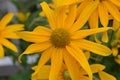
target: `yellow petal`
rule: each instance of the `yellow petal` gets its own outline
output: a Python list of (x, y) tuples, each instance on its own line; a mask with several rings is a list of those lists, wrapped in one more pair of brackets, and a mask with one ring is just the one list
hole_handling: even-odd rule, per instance
[(51, 30), (43, 26), (38, 26), (32, 31), (40, 35), (50, 36), (51, 32)]
[(115, 58), (115, 60), (119, 65), (120, 63), (120, 58)]
[(120, 38), (120, 28), (119, 28), (116, 34), (116, 39), (119, 40)]
[(118, 0), (108, 0), (110, 1), (117, 6), (120, 7), (120, 1)]
[(56, 80), (58, 76), (58, 74), (62, 66), (63, 60), (63, 52), (64, 54), (63, 49), (56, 48), (56, 51), (55, 49), (53, 53), (52, 51), (51, 62), (51, 69), (50, 73), (49, 80)]
[(86, 23), (90, 16), (97, 7), (98, 3), (98, 0), (94, 1), (90, 1), (92, 2), (85, 7), (84, 8), (84, 9), (81, 13), (77, 20), (76, 21), (73, 25), (71, 29), (69, 30), (74, 31), (75, 31), (79, 29), (84, 26), (85, 22)]
[(12, 19), (14, 15), (13, 13), (9, 13), (5, 15), (0, 22), (0, 30), (4, 29), (6, 26)]
[(105, 66), (101, 64), (94, 64), (90, 65), (92, 72), (92, 73), (96, 73), (105, 69)]
[(0, 43), (0, 58), (4, 58), (4, 50), (2, 45)]
[(112, 25), (113, 29), (114, 30), (116, 30), (114, 31), (118, 30), (119, 26), (120, 28), (120, 22), (118, 22), (118, 21), (114, 19), (113, 22), (113, 27)]
[(18, 49), (17, 48), (13, 43), (6, 39), (1, 39), (0, 43), (6, 47), (14, 51), (14, 52), (18, 52)]
[(89, 79), (92, 80), (92, 73), (88, 62), (87, 59), (82, 51), (77, 47), (76, 48), (76, 44), (72, 43), (70, 44), (72, 45), (66, 46), (66, 48), (70, 55), (74, 57), (75, 59), (76, 60), (77, 60), (82, 67), (87, 73), (89, 75)]
[(110, 13), (116, 20), (120, 22), (120, 15), (119, 11), (115, 5), (108, 1), (103, 1), (103, 3), (107, 8)]
[(112, 28), (107, 27), (105, 28), (99, 28), (93, 29), (81, 30), (74, 32), (71, 37), (73, 39), (79, 39), (84, 38), (93, 34), (107, 31), (108, 30)]
[[(36, 75), (33, 75), (34, 73), (32, 75), (32, 80), (48, 80), (49, 78), (50, 69), (50, 65), (43, 65), (45, 66), (41, 67)], [(38, 71), (36, 69), (40, 68), (38, 67), (40, 66), (36, 66), (36, 67), (35, 71)]]
[(118, 54), (118, 48), (116, 47), (112, 47), (112, 50), (113, 56), (117, 56)]
[(20, 24), (13, 24), (15, 25), (10, 25), (6, 27), (4, 31), (1, 33), (5, 38), (14, 39), (19, 39), (18, 35), (15, 33), (22, 30), (24, 30), (24, 25)]
[(50, 9), (48, 4), (45, 2), (43, 2), (40, 4), (43, 10), (46, 15), (51, 28), (54, 30), (56, 27), (55, 18), (54, 11), (53, 13), (52, 9)]
[(39, 71), (44, 64), (51, 58), (51, 54), (54, 49), (54, 47), (49, 47), (51, 48), (46, 49), (42, 54), (39, 61), (38, 62), (39, 69), (38, 67), (35, 72), (32, 74), (33, 76), (39, 73)]
[(66, 17), (66, 13), (68, 9), (67, 8), (69, 7), (64, 6), (66, 7), (57, 8), (56, 13), (55, 11), (56, 15), (55, 13), (56, 17), (56, 24), (57, 28), (63, 28), (64, 26), (65, 21)]
[(109, 18), (108, 17), (108, 13), (107, 9), (103, 3), (99, 3), (98, 9), (100, 20), (101, 24), (105, 27), (107, 27)]
[[(45, 36), (43, 32), (42, 34), (44, 35), (40, 35), (39, 33), (26, 31), (21, 31), (23, 32), (17, 32), (17, 35), (22, 39), (29, 42), (33, 42), (38, 43), (42, 42), (49, 41), (49, 36)], [(46, 33), (45, 32), (45, 34), (46, 34)]]
[(24, 25), (22, 24), (12, 24), (14, 25), (9, 25), (4, 29), (12, 32), (24, 30)]
[(91, 1), (89, 0), (84, 0), (80, 5), (79, 7), (78, 5), (77, 14), (77, 19), (83, 10), (84, 10), (85, 6), (89, 5)]
[[(99, 28), (98, 27), (98, 19), (99, 21), (98, 14), (98, 10), (96, 9), (91, 15), (88, 21), (91, 29)], [(101, 43), (101, 41), (97, 38), (96, 34), (94, 34), (94, 38), (97, 43)]]
[(58, 7), (59, 7), (67, 5), (73, 4), (84, 1), (82, 0), (53, 0), (53, 1), (57, 8)]
[(70, 8), (70, 11), (65, 21), (65, 26), (64, 24), (65, 28), (69, 29), (71, 27), (75, 20), (76, 16), (76, 9), (77, 11), (76, 5), (72, 5)]
[(80, 77), (81, 73), (79, 69), (80, 67), (81, 66), (77, 64), (77, 60), (75, 60), (65, 49), (64, 51), (64, 60), (70, 75), (71, 79), (74, 80), (80, 80), (81, 78)]
[(100, 77), (101, 80), (115, 80), (117, 79), (113, 76), (103, 71), (99, 71), (98, 73)]
[(87, 50), (99, 55), (106, 56), (110, 55), (112, 52), (109, 48), (105, 46), (98, 43), (94, 43), (94, 42), (83, 39), (80, 40), (76, 41), (78, 40), (72, 41), (72, 42), (78, 46), (79, 46), (80, 49)]
[(19, 57), (19, 61), (21, 62), (21, 57), (25, 54), (31, 54), (36, 52), (40, 52), (44, 50), (45, 50), (51, 46), (50, 42), (43, 42), (45, 43), (33, 44), (32, 44), (29, 46), (28, 47)]
[(85, 51), (84, 53), (87, 59), (88, 61), (90, 57), (90, 52), (89, 51)]
[(108, 36), (107, 32), (103, 32), (102, 37), (102, 41), (104, 42), (108, 42)]
[(96, 9), (91, 15), (89, 19), (89, 24), (91, 29), (98, 28), (98, 19), (99, 21), (98, 16), (98, 10)]

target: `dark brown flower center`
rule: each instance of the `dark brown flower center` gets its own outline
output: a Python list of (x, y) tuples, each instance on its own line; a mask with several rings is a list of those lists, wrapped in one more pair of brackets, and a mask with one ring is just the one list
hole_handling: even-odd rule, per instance
[(70, 43), (70, 33), (66, 30), (62, 28), (57, 28), (59, 29), (55, 29), (52, 33), (50, 39), (52, 44), (56, 47), (64, 47)]

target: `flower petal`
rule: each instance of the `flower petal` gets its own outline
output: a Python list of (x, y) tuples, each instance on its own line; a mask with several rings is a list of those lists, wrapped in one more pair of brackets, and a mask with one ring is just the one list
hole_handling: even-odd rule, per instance
[(59, 7), (67, 5), (74, 4), (82, 1), (84, 0), (53, 0), (53, 1), (57, 8), (58, 7)]
[(120, 1), (118, 0), (108, 0), (110, 1), (117, 6), (120, 7)]
[(94, 43), (94, 42), (83, 39), (79, 40), (71, 41), (75, 44), (78, 45), (79, 48), (85, 50), (87, 50), (99, 55), (106, 56), (110, 55), (112, 52), (109, 48), (105, 46), (98, 43)]
[(77, 17), (79, 17), (79, 16), (86, 6), (90, 4), (91, 1), (87, 0), (84, 0), (80, 5), (79, 7), (78, 5), (77, 12)]
[(0, 42), (1, 44), (10, 49), (14, 51), (14, 52), (18, 52), (18, 50), (16, 46), (8, 40), (6, 39), (1, 39)]
[(70, 55), (74, 57), (75, 59), (76, 60), (77, 60), (84, 70), (88, 73), (89, 77), (90, 80), (92, 80), (92, 73), (88, 62), (86, 57), (82, 51), (83, 50), (81, 50), (77, 47), (75, 46), (77, 45), (71, 42), (71, 45), (67, 46), (66, 47), (66, 48)]
[(96, 33), (104, 32), (112, 28), (107, 27), (105, 28), (98, 28), (94, 29), (82, 30), (77, 31), (73, 33), (72, 34), (71, 39), (81, 39)]
[(51, 48), (46, 49), (42, 54), (39, 61), (38, 60), (38, 65), (39, 69), (38, 67), (35, 72), (32, 74), (33, 76), (39, 73), (39, 71), (44, 64), (51, 58), (51, 54), (54, 49), (54, 47), (49, 47)]
[(0, 58), (4, 58), (4, 50), (2, 45), (0, 43)]
[(90, 65), (92, 72), (92, 73), (96, 73), (105, 69), (105, 66), (100, 64), (94, 64)]
[(51, 30), (43, 26), (38, 26), (32, 31), (40, 35), (50, 36), (51, 32)]
[(96, 9), (91, 15), (89, 19), (89, 24), (91, 29), (98, 28), (98, 19), (99, 21), (98, 16), (98, 10)]
[(109, 18), (108, 15), (108, 11), (104, 4), (103, 3), (99, 3), (98, 9), (100, 20), (101, 24), (105, 27), (107, 27)]
[[(49, 78), (50, 69), (50, 65), (44, 65), (44, 66), (40, 68), (37, 74), (35, 75), (32, 74), (32, 80), (48, 80)], [(37, 71), (37, 70), (39, 67), (40, 66), (35, 66), (35, 69), (33, 70)]]
[(80, 80), (81, 78), (80, 77), (81, 73), (79, 69), (80, 67), (81, 66), (77, 64), (77, 60), (75, 60), (65, 49), (64, 51), (64, 60), (68, 70), (72, 79), (73, 80)]
[(6, 26), (12, 19), (14, 15), (13, 13), (8, 13), (8, 14), (4, 16), (0, 22), (0, 30), (4, 29)]
[(76, 16), (76, 9), (77, 11), (76, 5), (72, 5), (71, 7), (70, 5), (70, 11), (65, 21), (65, 25), (64, 25), (66, 29), (72, 28), (71, 27), (75, 20)]
[(18, 35), (15, 33), (22, 30), (24, 30), (24, 25), (20, 24), (13, 24), (15, 25), (10, 25), (6, 27), (4, 31), (2, 33), (3, 37), (11, 39), (19, 39)]
[(55, 18), (54, 11), (53, 13), (52, 8), (51, 10), (46, 2), (43, 2), (40, 4), (43, 10), (46, 15), (51, 28), (54, 30), (56, 27)]
[(118, 54), (118, 48), (116, 47), (112, 47), (112, 50), (113, 56), (117, 56)]
[(113, 76), (103, 71), (99, 71), (98, 73), (100, 77), (101, 80), (115, 80), (117, 79)]
[(63, 6), (65, 7), (57, 8), (56, 12), (55, 10), (56, 15), (55, 13), (56, 17), (56, 24), (57, 28), (63, 28), (64, 26), (65, 21), (66, 17), (66, 13), (68, 10), (68, 6)]
[(114, 31), (118, 30), (119, 26), (120, 26), (120, 22), (118, 22), (118, 21), (114, 19), (113, 22), (113, 27), (112, 25), (113, 29), (114, 30), (116, 30)]
[[(84, 8), (84, 9), (79, 16), (76, 22), (75, 22), (70, 30), (72, 31), (70, 32), (75, 31), (79, 29), (84, 26), (85, 22), (86, 23), (90, 16), (97, 7), (98, 3), (99, 3), (98, 0), (94, 1), (90, 1), (92, 2), (85, 7)], [(89, 13), (89, 14), (88, 15), (88, 13)]]
[[(22, 31), (22, 32), (17, 32), (17, 35), (22, 39), (29, 42), (35, 42), (35, 43), (45, 42), (45, 41), (49, 41), (49, 36), (44, 36), (44, 35), (41, 35), (44, 34), (43, 32), (40, 36), (39, 33), (36, 33), (36, 32)], [(46, 33), (45, 34), (46, 34)]]
[(40, 52), (44, 50), (45, 50), (51, 46), (50, 42), (45, 42), (37, 44), (32, 44), (29, 46), (28, 47), (24, 52), (20, 55), (18, 60), (21, 62), (21, 57), (25, 54), (31, 54), (36, 52)]
[(5, 29), (5, 30), (13, 32), (18, 31), (24, 30), (24, 25), (22, 24), (14, 24), (12, 25), (8, 25)]
[(58, 48), (56, 48), (56, 50), (52, 53), (51, 60), (51, 69), (50, 73), (49, 80), (56, 80), (58, 76), (58, 74), (62, 66), (63, 60), (63, 50)]
[(115, 5), (108, 1), (103, 1), (103, 3), (107, 8), (110, 13), (116, 20), (120, 22), (120, 15), (119, 11)]
[(108, 33), (107, 32), (103, 32), (102, 37), (102, 41), (104, 42), (108, 42)]

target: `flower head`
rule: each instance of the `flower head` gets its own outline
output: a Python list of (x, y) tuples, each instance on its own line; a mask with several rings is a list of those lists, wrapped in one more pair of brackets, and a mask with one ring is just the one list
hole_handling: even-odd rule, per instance
[(60, 13), (59, 13), (49, 8), (48, 4), (46, 2), (42, 2), (41, 5), (43, 10), (46, 15), (47, 18), (50, 25), (50, 28), (48, 28), (41, 26), (36, 27), (32, 32), (27, 31), (19, 32), (18, 35), (24, 40), (31, 42), (33, 42), (33, 44), (32, 44), (20, 55), (19, 60), (20, 61), (21, 56), (24, 54), (29, 54), (37, 52), (43, 52), (39, 62), (38, 63), (38, 67), (36, 71), (33, 75), (37, 74), (38, 73), (40, 68), (49, 60), (51, 59), (51, 67), (50, 71), (49, 80), (56, 80), (57, 78), (57, 76), (61, 68), (63, 61), (67, 67), (68, 70), (72, 80), (79, 80), (79, 75), (82, 73), (80, 73), (78, 65), (77, 66), (76, 62), (86, 71), (88, 75), (90, 80), (92, 80), (92, 73), (88, 62), (83, 51), (83, 50), (87, 50), (95, 53), (100, 55), (107, 56), (111, 54), (111, 50), (108, 48), (100, 44), (89, 41), (84, 39), (86, 37), (92, 34), (103, 32), (109, 29), (110, 28), (102, 28), (94, 29), (80, 30), (83, 26), (86, 23), (80, 23), (84, 21), (84, 19), (78, 18), (76, 21), (76, 5), (71, 5), (69, 13), (66, 13), (66, 8), (64, 8), (58, 9), (62, 12)]
[(28, 12), (25, 14), (22, 12), (18, 12), (16, 15), (19, 21), (22, 22), (26, 22), (30, 15), (30, 12)]
[[(103, 27), (107, 27), (109, 22), (109, 16), (110, 14), (113, 18), (114, 19), (120, 22), (120, 15), (118, 6), (119, 8), (120, 6), (120, 1), (118, 0), (84, 0), (80, 5), (78, 8), (78, 15), (81, 15), (78, 17), (83, 17), (83, 15), (85, 15), (84, 17), (84, 21), (86, 22), (88, 21), (91, 29), (92, 28), (98, 28), (99, 26), (98, 27), (99, 20)], [(108, 41), (108, 36), (106, 32), (104, 32), (103, 35), (102, 40), (106, 42)]]
[(17, 32), (25, 29), (23, 27), (25, 26), (21, 24), (17, 24), (7, 25), (11, 20), (13, 17), (13, 13), (9, 13), (3, 17), (0, 21), (0, 50), (1, 54), (0, 52), (0, 58), (3, 58), (4, 56), (4, 51), (3, 46), (4, 46), (14, 51), (15, 52), (17, 52), (18, 51), (15, 45), (8, 40), (9, 39), (18, 39), (20, 38), (16, 35), (16, 31)]

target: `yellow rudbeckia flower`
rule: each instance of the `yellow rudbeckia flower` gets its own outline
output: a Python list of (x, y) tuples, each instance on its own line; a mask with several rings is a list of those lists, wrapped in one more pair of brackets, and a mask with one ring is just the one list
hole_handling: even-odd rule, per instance
[(39, 26), (34, 29), (33, 32), (26, 31), (20, 32), (18, 34), (22, 39), (26, 41), (33, 42), (20, 56), (19, 58), (19, 62), (23, 54), (29, 54), (37, 52), (43, 52), (39, 62), (38, 65), (40, 69), (50, 58), (51, 60), (51, 69), (50, 73), (49, 80), (56, 80), (57, 78), (58, 73), (62, 65), (63, 60), (64, 61), (71, 75), (71, 78), (74, 80), (79, 80), (79, 73), (78, 68), (74, 68), (76, 61), (82, 66), (84, 70), (88, 73), (90, 80), (92, 80), (92, 73), (87, 60), (82, 50), (87, 50), (95, 53), (100, 55), (107, 56), (111, 54), (111, 50), (105, 46), (101, 45), (102, 44), (95, 43), (91, 41), (85, 40), (84, 38), (92, 34), (93, 34), (106, 31), (110, 28), (101, 28), (95, 29), (79, 30), (84, 26), (82, 25), (86, 23), (81, 23), (85, 19), (78, 18), (76, 21), (76, 6), (74, 5), (71, 6), (69, 13), (66, 14), (66, 8), (61, 8), (61, 13), (57, 13), (51, 9), (49, 7), (47, 3), (46, 2), (42, 2), (44, 3), (41, 3), (42, 8), (46, 15), (49, 23), (50, 25), (50, 29), (42, 26)]
[[(99, 76), (99, 78), (98, 77), (96, 77), (92, 78), (96, 80), (95, 78), (96, 78), (99, 80), (99, 79), (100, 77), (100, 79), (101, 80), (115, 80), (117, 79), (113, 76), (103, 71), (105, 68), (105, 66), (100, 64), (94, 64), (90, 65), (90, 67), (92, 71), (93, 75), (94, 73), (98, 73)], [(50, 68), (52, 66), (48, 65), (43, 65), (45, 66), (41, 67), (41, 70), (40, 68), (38, 74), (32, 76), (32, 80), (49, 80)], [(67, 69), (66, 65), (63, 64), (61, 68), (57, 77), (57, 80), (72, 80), (74, 79), (71, 79), (71, 77), (68, 70)], [(89, 80), (89, 78), (85, 75), (87, 74), (80, 66), (79, 68), (79, 72), (80, 70), (81, 74), (79, 74), (79, 80)], [(36, 71), (38, 67), (39, 69), (39, 66), (38, 66), (33, 67), (33, 70)]]
[[(38, 73), (39, 74), (33, 75), (31, 79), (34, 80), (49, 80), (49, 76), (51, 67), (50, 65), (46, 65), (42, 66)], [(71, 77), (68, 70), (67, 69), (66, 65), (64, 63), (61, 68), (57, 77), (57, 80), (72, 80), (74, 79), (71, 79)], [(89, 79), (86, 75), (85, 77), (83, 73), (82, 72), (83, 72), (85, 71), (82, 69), (80, 69), (81, 71), (81, 75), (80, 73), (79, 76), (79, 80), (89, 80)], [(36, 69), (40, 67), (38, 66), (36, 66), (32, 68), (34, 71), (38, 70)], [(81, 68), (81, 67), (80, 66), (80, 68)], [(83, 71), (82, 71), (82, 70), (83, 70)]]
[[(100, 20), (100, 21), (103, 27), (107, 27), (109, 22), (109, 14), (115, 19), (120, 22), (120, 14), (118, 6), (119, 8), (120, 6), (120, 1), (118, 0), (84, 0), (78, 8), (78, 16), (80, 13), (82, 18), (84, 14), (85, 16), (84, 15), (84, 20), (86, 23), (88, 19), (88, 21), (91, 29), (92, 28), (98, 28), (99, 18)], [(106, 42), (108, 41), (108, 36), (106, 31), (104, 34), (103, 32), (103, 35), (102, 40)]]
[(28, 12), (25, 14), (22, 12), (18, 12), (16, 15), (19, 21), (24, 23), (25, 22), (27, 21), (30, 15), (30, 12)]
[(8, 40), (9, 39), (18, 39), (20, 38), (16, 35), (16, 31), (17, 32), (25, 29), (22, 27), (25, 25), (19, 24), (6, 25), (12, 20), (13, 16), (13, 13), (9, 13), (5, 15), (0, 21), (0, 58), (3, 58), (4, 56), (4, 50), (3, 46), (4, 46), (14, 51), (14, 52), (18, 52), (18, 51), (15, 45)]

